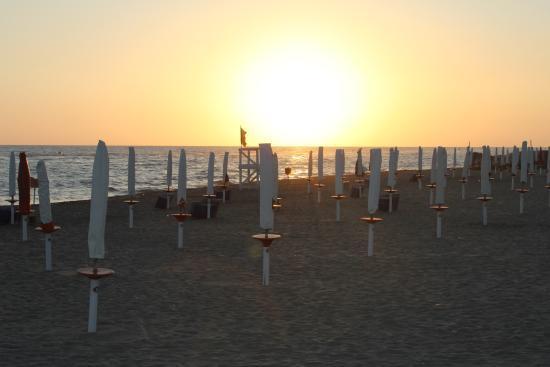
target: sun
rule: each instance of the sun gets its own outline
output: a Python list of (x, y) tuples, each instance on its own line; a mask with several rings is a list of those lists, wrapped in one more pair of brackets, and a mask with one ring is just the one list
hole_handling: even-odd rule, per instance
[(279, 145), (306, 145), (329, 144), (334, 136), (351, 123), (356, 116), (361, 102), (360, 89), (360, 79), (353, 67), (334, 52), (309, 45), (299, 44), (276, 48), (264, 54), (248, 67), (238, 86), (237, 96), (240, 114), (245, 123), (253, 125), (258, 134), (270, 138), (273, 143)]

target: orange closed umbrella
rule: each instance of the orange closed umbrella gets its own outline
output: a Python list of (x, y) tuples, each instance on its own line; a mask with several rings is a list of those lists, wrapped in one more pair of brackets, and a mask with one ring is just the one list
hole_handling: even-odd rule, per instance
[(21, 152), (19, 156), (20, 158), (18, 175), (17, 182), (18, 180), (19, 202), (19, 209), (20, 215), (29, 215), (31, 207), (30, 204), (30, 196), (31, 180), (29, 168), (25, 152)]

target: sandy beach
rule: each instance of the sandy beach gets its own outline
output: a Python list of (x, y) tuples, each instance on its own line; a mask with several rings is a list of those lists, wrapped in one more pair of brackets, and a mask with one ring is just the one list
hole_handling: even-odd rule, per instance
[[(76, 269), (87, 264), (88, 200), (53, 204), (53, 220), (64, 228), (54, 235), (53, 272), (45, 273), (42, 234), (32, 231), (28, 242), (20, 242), (20, 226), (0, 225), (0, 311), (0, 366), (427, 366), (533, 366), (550, 364), (550, 210), (543, 176), (535, 176), (535, 187), (526, 196), (526, 214), (518, 216), (519, 194), (511, 191), (509, 174), (493, 183), (494, 200), (489, 203), (489, 226), (481, 226), (478, 171), (467, 185), (467, 201), (460, 200), (460, 184), (450, 177), (446, 197), (450, 209), (444, 213), (443, 239), (435, 239), (435, 213), (428, 208), (428, 191), (419, 191), (409, 172), (401, 171), (398, 176), (399, 210), (391, 214), (380, 212), (385, 221), (375, 227), (375, 257), (366, 257), (367, 225), (358, 219), (366, 215), (367, 198), (347, 199), (342, 202), (342, 222), (336, 222), (332, 178), (327, 178), (322, 203), (318, 206), (315, 195), (306, 195), (306, 180), (280, 180), (279, 189), (284, 207), (276, 212), (274, 231), (284, 236), (272, 246), (270, 286), (261, 287), (261, 246), (250, 236), (260, 232), (258, 224), (258, 190), (233, 188), (231, 202), (220, 206), (216, 219), (186, 221), (184, 250), (177, 250), (177, 223), (165, 215), (174, 211), (153, 209), (158, 192), (141, 193), (135, 211), (135, 229), (128, 229), (127, 207), (122, 197), (110, 197), (107, 221), (105, 266), (116, 270), (115, 276), (100, 283), (98, 332), (87, 334), (88, 280), (76, 274)], [(199, 201), (205, 189), (190, 189), (188, 201)]]

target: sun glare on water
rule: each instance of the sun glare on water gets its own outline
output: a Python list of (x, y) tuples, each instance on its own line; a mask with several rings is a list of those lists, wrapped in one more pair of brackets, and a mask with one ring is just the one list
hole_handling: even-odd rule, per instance
[(360, 79), (351, 67), (337, 56), (321, 49), (302, 45), (294, 45), (273, 50), (267, 53), (250, 65), (244, 74), (237, 93), (240, 112), (245, 125), (251, 125), (259, 134), (270, 138), (277, 145), (313, 145), (325, 143), (330, 144), (331, 138), (341, 130), (347, 127), (357, 115), (361, 101), (360, 92)]

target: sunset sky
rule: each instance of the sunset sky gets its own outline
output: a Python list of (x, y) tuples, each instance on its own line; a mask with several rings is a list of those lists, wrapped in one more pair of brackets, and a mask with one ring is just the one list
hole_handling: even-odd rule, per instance
[(299, 1), (236, 1), (183, 0), (179, 1), (106, 0), (86, 1), (62, 0), (0, 0), (0, 144), (93, 144), (100, 138), (112, 145), (239, 145), (239, 124), (248, 131), (249, 143), (270, 142), (276, 145), (398, 146), (433, 145), (512, 145), (531, 138), (535, 146), (550, 144), (550, 1), (444, 1)]

